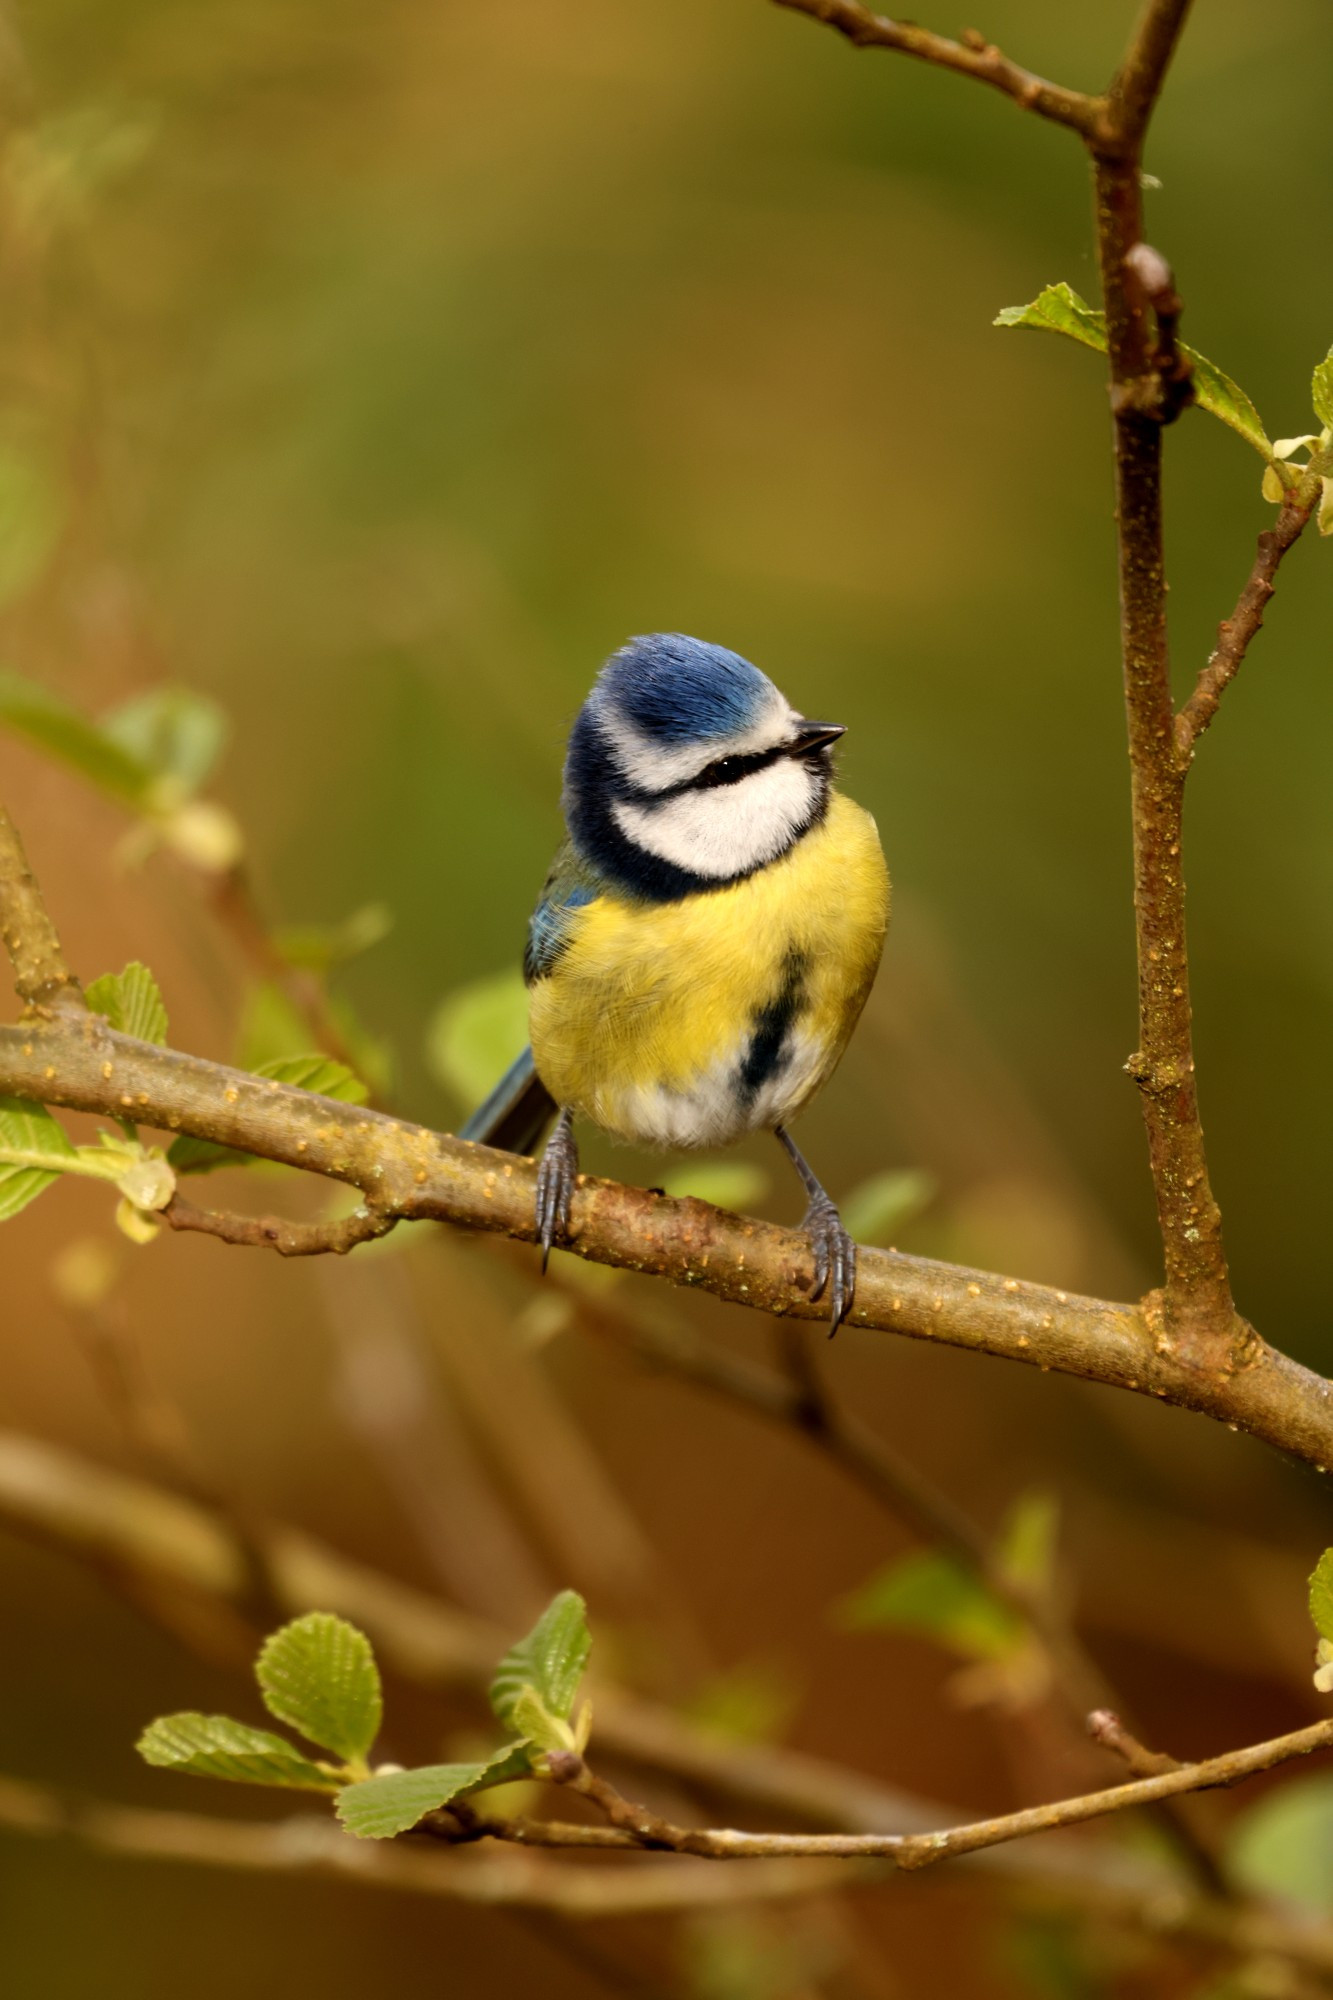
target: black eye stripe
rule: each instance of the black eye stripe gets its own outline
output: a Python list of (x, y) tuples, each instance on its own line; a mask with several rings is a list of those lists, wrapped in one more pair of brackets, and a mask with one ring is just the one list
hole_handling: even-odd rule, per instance
[(766, 751), (726, 757), (707, 767), (683, 789), (708, 789), (737, 783), (756, 772), (772, 765), (788, 753), (785, 746), (777, 746)]

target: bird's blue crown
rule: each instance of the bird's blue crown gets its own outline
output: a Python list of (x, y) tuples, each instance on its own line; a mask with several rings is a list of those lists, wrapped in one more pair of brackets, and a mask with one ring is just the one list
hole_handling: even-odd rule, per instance
[(603, 668), (588, 702), (593, 711), (610, 710), (665, 748), (737, 735), (753, 725), (773, 691), (772, 681), (750, 662), (724, 647), (679, 633), (637, 636), (611, 656)]

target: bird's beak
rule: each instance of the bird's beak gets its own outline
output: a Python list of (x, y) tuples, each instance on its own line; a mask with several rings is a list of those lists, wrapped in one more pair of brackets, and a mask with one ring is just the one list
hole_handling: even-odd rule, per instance
[(798, 725), (797, 733), (789, 747), (790, 754), (799, 756), (827, 747), (842, 737), (846, 732), (845, 725), (802, 719)]

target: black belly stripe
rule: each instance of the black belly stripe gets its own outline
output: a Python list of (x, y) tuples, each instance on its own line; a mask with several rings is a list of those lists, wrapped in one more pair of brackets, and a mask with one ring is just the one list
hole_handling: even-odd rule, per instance
[(754, 1015), (750, 1040), (739, 1073), (739, 1092), (743, 1105), (751, 1104), (764, 1084), (774, 1077), (785, 1061), (787, 1036), (803, 999), (807, 961), (803, 953), (791, 952), (784, 962), (782, 984), (776, 996)]

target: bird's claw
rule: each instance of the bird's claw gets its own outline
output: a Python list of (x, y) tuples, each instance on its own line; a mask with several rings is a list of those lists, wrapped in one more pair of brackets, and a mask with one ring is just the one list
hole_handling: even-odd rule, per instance
[(563, 1113), (554, 1128), (542, 1155), (538, 1170), (536, 1197), (536, 1226), (542, 1250), (542, 1272), (546, 1271), (551, 1250), (557, 1241), (568, 1234), (572, 1199), (579, 1170), (578, 1150), (568, 1113)]
[(809, 1297), (816, 1303), (828, 1290), (830, 1301), (830, 1339), (850, 1312), (855, 1289), (857, 1256), (856, 1245), (845, 1228), (835, 1204), (825, 1195), (821, 1194), (812, 1198), (801, 1226), (809, 1238), (814, 1258), (814, 1283)]

